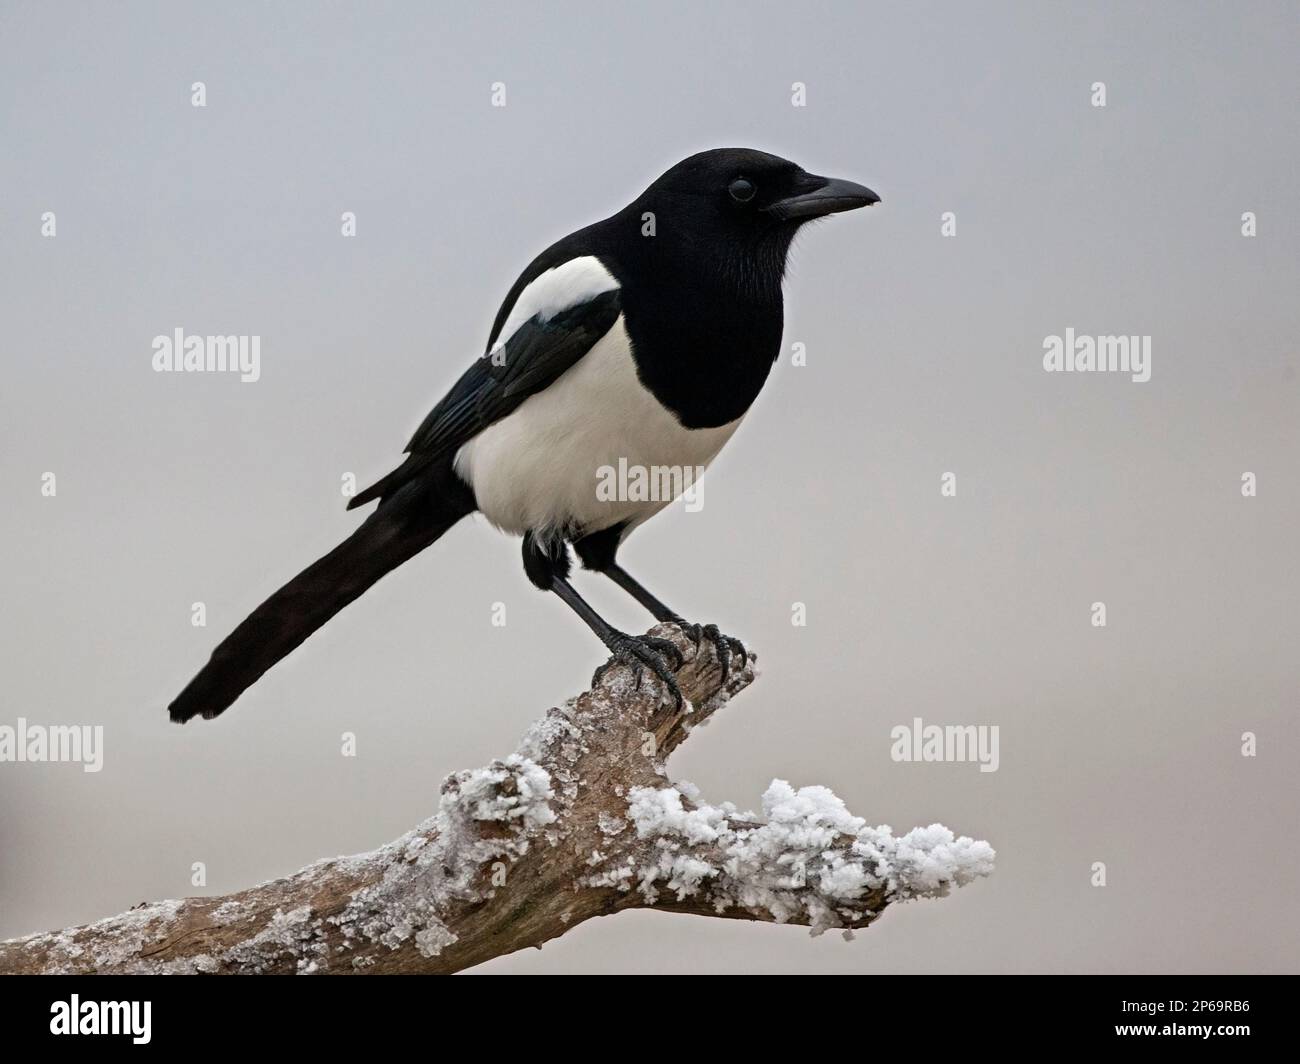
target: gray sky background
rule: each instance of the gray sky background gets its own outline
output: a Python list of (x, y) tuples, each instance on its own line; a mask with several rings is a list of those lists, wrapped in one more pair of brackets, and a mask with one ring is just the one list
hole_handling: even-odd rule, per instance
[[(0, 5), (0, 454), (2, 723), (103, 724), (106, 766), (0, 764), (0, 937), (87, 921), (153, 898), (192, 895), (190, 864), (202, 860), (217, 894), (392, 839), (433, 810), (442, 776), (509, 752), (531, 719), (581, 686), (604, 655), (580, 622), (525, 581), (515, 541), (468, 521), (342, 614), (217, 721), (172, 727), (163, 709), (223, 635), (269, 592), (349, 532), (339, 477), (384, 473), (428, 408), (480, 350), (502, 296), (525, 263), (556, 237), (619, 208), (676, 159), (708, 146), (753, 145), (877, 189), (883, 205), (820, 225), (799, 239), (787, 288), (786, 353), (749, 418), (706, 479), (703, 511), (668, 510), (628, 543), (626, 565), (683, 612), (745, 638), (764, 675), (670, 764), (712, 799), (753, 806), (772, 777), (831, 786), (857, 814), (900, 831), (937, 820), (997, 847), (997, 873), (945, 900), (899, 907), (853, 944), (795, 929), (639, 913), (589, 923), (549, 946), (485, 966), (497, 972), (1294, 971), (1299, 953), (1297, 829), (1300, 380), (1297, 375), (1300, 22), (1295, 4), (330, 4), (37, 4)], [(151, 371), (151, 338), (175, 329), (262, 336), (261, 381)], [(1153, 379), (1044, 373), (1042, 339), (1072, 326), (1081, 333), (1152, 335)], [(999, 725), (1002, 766), (892, 763), (889, 730), (912, 720)], [(641, 631), (646, 620), (623, 595), (589, 575), (580, 586), (614, 623)], [(341, 732), (357, 732), (359, 757), (340, 757)], [(959, 497), (940, 498), (939, 477), (956, 471)], [(790, 106), (791, 82), (807, 83), (807, 108)], [(506, 82), (508, 107), (489, 106), (492, 82)], [(1240, 756), (1243, 731), (1259, 735), (1258, 757)], [(941, 212), (957, 212), (957, 236), (940, 237)], [(1241, 236), (1241, 212), (1257, 212), (1258, 237)], [(208, 107), (190, 107), (193, 81), (207, 83)], [(58, 474), (57, 498), (40, 496), (42, 472)], [(40, 236), (43, 211), (57, 212), (57, 238)], [(1090, 626), (1095, 600), (1108, 604), (1108, 628)], [(208, 628), (190, 626), (195, 600), (207, 602)], [(808, 627), (790, 626), (793, 601), (807, 603)], [(1106, 82), (1108, 107), (1090, 106), (1092, 82)], [(339, 214), (351, 210), (359, 236), (341, 238)], [(1107, 862), (1108, 886), (1090, 885), (1092, 862)], [(1245, 470), (1258, 475), (1258, 498), (1240, 495)], [(807, 367), (788, 364), (793, 342), (807, 345)]]

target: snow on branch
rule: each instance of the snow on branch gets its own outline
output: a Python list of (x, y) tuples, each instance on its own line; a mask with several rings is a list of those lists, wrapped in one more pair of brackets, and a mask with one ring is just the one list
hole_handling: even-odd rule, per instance
[(889, 827), (870, 827), (827, 788), (772, 781), (756, 814), (705, 802), (691, 784), (670, 782), (663, 767), (669, 753), (754, 679), (753, 659), (733, 664), (727, 679), (711, 642), (697, 647), (674, 626), (660, 625), (652, 633), (675, 642), (685, 658), (676, 678), (686, 701), (679, 709), (649, 672), (638, 685), (628, 668), (610, 669), (593, 689), (550, 711), (530, 728), (516, 752), (479, 770), (455, 773), (443, 783), (437, 813), (401, 838), (369, 853), (319, 861), (292, 875), (223, 897), (149, 903), (93, 924), (0, 943), (0, 973), (451, 973), (556, 937), (587, 919), (635, 908), (803, 925), (813, 930), (865, 928), (891, 903), (940, 895), (993, 871), (993, 848), (936, 824), (896, 837)]

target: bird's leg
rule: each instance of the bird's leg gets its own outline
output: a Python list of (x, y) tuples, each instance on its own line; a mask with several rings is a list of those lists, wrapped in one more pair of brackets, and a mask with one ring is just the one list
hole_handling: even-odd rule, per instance
[(620, 566), (616, 563), (611, 563), (601, 572), (626, 591), (659, 621), (665, 623), (674, 623), (693, 636), (695, 643), (699, 640), (698, 626), (689, 624), (674, 611), (652, 594)]
[(673, 697), (678, 707), (682, 705), (683, 699), (673, 671), (684, 663), (681, 653), (671, 641), (650, 636), (633, 636), (613, 628), (582, 598), (564, 576), (553, 574), (550, 587), (592, 630), (611, 652), (613, 658), (597, 669), (593, 676), (593, 685), (599, 682), (608, 669), (615, 664), (623, 664), (630, 667), (639, 686), (644, 670), (648, 668), (661, 680)]
[(683, 699), (673, 671), (683, 663), (681, 652), (669, 641), (653, 637), (635, 637), (613, 628), (580, 596), (567, 579), (571, 563), (567, 543), (551, 537), (539, 537), (528, 531), (523, 538), (523, 560), (526, 573), (532, 583), (540, 589), (553, 591), (586, 623), (612, 653), (614, 661), (599, 668), (593, 676), (593, 685), (598, 682), (612, 663), (626, 664), (632, 669), (638, 686), (645, 668), (649, 668), (672, 694), (679, 708)]
[(573, 545), (585, 567), (593, 571), (602, 573), (627, 592), (660, 622), (676, 624), (697, 647), (706, 639), (713, 645), (720, 664), (724, 684), (730, 676), (730, 654), (739, 654), (743, 663), (748, 653), (739, 641), (723, 635), (715, 625), (699, 625), (687, 621), (651, 593), (616, 562), (615, 558), (624, 530), (624, 525), (616, 525), (576, 540)]
[(739, 640), (723, 635), (715, 624), (700, 625), (688, 622), (652, 594), (616, 562), (611, 561), (600, 570), (615, 583), (626, 591), (659, 621), (676, 624), (697, 646), (706, 639), (713, 645), (722, 669), (722, 678), (725, 685), (730, 672), (730, 656), (735, 652), (743, 663), (747, 656), (746, 648)]

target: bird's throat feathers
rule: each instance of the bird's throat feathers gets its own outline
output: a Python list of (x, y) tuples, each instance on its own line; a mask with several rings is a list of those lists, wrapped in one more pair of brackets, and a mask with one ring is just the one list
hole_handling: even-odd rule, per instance
[(774, 225), (757, 232), (715, 234), (697, 218), (679, 219), (678, 211), (685, 209), (668, 197), (646, 195), (608, 221), (620, 231), (638, 232), (641, 238), (630, 246), (621, 242), (623, 257), (634, 257), (643, 281), (668, 290), (689, 288), (757, 306), (780, 308), (782, 301), (782, 286), (788, 254), (798, 226), (793, 224)]

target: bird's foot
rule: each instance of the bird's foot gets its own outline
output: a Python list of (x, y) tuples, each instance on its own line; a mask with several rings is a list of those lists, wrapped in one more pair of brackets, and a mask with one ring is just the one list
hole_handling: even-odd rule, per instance
[(715, 624), (702, 625), (690, 623), (679, 617), (673, 617), (670, 623), (676, 624), (697, 648), (706, 640), (713, 646), (722, 671), (722, 684), (726, 684), (731, 672), (731, 655), (738, 655), (742, 665), (747, 660), (748, 652), (740, 640), (724, 635)]
[(677, 708), (682, 708), (684, 701), (674, 673), (684, 663), (683, 655), (676, 645), (668, 640), (651, 636), (632, 636), (617, 631), (608, 643), (612, 658), (596, 670), (593, 676), (593, 686), (597, 685), (609, 669), (620, 664), (628, 666), (632, 671), (638, 689), (646, 668), (650, 670), (664, 685), (673, 697)]

